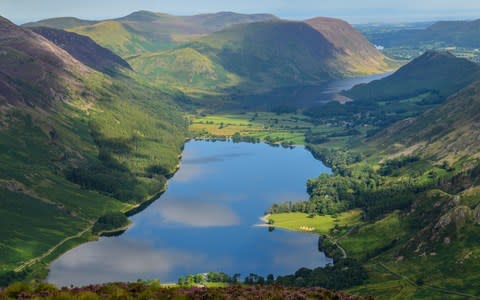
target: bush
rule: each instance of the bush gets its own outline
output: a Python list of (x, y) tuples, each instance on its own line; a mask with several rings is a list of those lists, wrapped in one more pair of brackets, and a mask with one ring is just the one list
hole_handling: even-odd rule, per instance
[(117, 229), (123, 227), (127, 225), (129, 221), (125, 214), (124, 214), (120, 212), (113, 212), (115, 213), (110, 213), (103, 216), (99, 218), (93, 227), (93, 231), (94, 233), (98, 233), (102, 231), (105, 231)]

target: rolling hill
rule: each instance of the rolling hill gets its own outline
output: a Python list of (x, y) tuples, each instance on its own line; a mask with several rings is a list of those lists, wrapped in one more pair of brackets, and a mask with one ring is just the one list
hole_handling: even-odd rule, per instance
[[(120, 70), (122, 76), (111, 77), (88, 67), (67, 52), (81, 50), (80, 58), (97, 58), (99, 47), (85, 42), (85, 38), (68, 39), (68, 46), (63, 49), (35, 32), (17, 26), (2, 17), (0, 23), (0, 235), (0, 285), (15, 279), (22, 279), (33, 273), (44, 272), (44, 265), (62, 252), (79, 243), (96, 237), (91, 226), (104, 214), (124, 212), (149, 199), (164, 189), (167, 177), (175, 170), (186, 133), (184, 120), (171, 94), (139, 83)], [(108, 57), (119, 60), (109, 52), (103, 52)]]
[(138, 11), (122, 18), (98, 21), (86, 21), (67, 18), (50, 19), (32, 23), (24, 24), (30, 27), (50, 27), (69, 30), (89, 37), (99, 44), (113, 51), (122, 57), (126, 57), (143, 53), (165, 49), (179, 44), (185, 41), (223, 29), (232, 25), (244, 23), (272, 20), (276, 19), (274, 15), (262, 14), (249, 15), (226, 12), (188, 16), (176, 16), (146, 11)]
[(344, 92), (345, 95), (356, 100), (369, 101), (380, 101), (397, 100), (411, 98), (429, 92), (433, 93), (444, 99), (475, 81), (480, 79), (480, 65), (465, 59), (458, 58), (447, 52), (428, 51), (401, 68), (393, 74), (385, 78), (366, 84), (358, 85), (348, 91)]
[(425, 29), (404, 30), (389, 32), (372, 34), (369, 38), (371, 42), (377, 45), (381, 45), (388, 48), (406, 46), (413, 47), (417, 47), (433, 45), (444, 47), (451, 47), (480, 48), (480, 43), (478, 39), (478, 33), (480, 29), (480, 20), (475, 20), (473, 21), (445, 21), (437, 22)]

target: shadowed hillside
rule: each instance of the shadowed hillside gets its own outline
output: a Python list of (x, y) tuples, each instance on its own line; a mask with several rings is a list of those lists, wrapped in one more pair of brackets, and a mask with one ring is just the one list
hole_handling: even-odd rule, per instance
[(41, 35), (66, 51), (75, 58), (84, 64), (97, 71), (114, 73), (120, 68), (130, 68), (129, 64), (111, 51), (98, 45), (94, 41), (87, 37), (74, 33), (52, 28), (42, 27), (32, 27), (31, 30)]
[(336, 57), (338, 61), (338, 68), (343, 68), (345, 73), (349, 73), (354, 75), (365, 74), (379, 73), (392, 68), (394, 63), (386, 58), (359, 32), (346, 22), (342, 20), (322, 17), (306, 20), (305, 22), (321, 33), (335, 47), (337, 52)]

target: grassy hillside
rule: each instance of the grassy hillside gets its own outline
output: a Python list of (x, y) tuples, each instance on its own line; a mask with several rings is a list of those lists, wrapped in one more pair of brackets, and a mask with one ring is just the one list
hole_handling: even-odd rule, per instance
[(146, 36), (137, 33), (134, 29), (127, 25), (117, 21), (110, 20), (108, 21), (103, 21), (92, 25), (77, 27), (68, 30), (81, 35), (88, 36), (97, 43), (109, 49), (122, 57), (126, 57), (137, 54), (157, 50), (169, 44), (169, 39), (153, 40)]
[(219, 90), (234, 85), (239, 82), (239, 78), (226, 70), (219, 64), (211, 60), (208, 56), (204, 55), (196, 50), (188, 47), (151, 53), (141, 55), (128, 60), (132, 67), (150, 80), (168, 84), (180, 87), (194, 87), (207, 90)]
[(379, 134), (372, 142), (378, 143), (384, 145), (395, 141), (396, 147), (389, 149), (392, 152), (402, 151), (404, 149), (408, 149), (413, 153), (417, 153), (422, 156), (440, 161), (444, 160), (452, 164), (459, 161), (474, 161), (479, 157), (480, 147), (476, 130), (478, 114), (480, 113), (480, 84), (476, 82), (451, 97), (441, 106), (433, 110), (428, 111), (417, 118), (413, 119), (409, 119), (398, 123)]
[(304, 21), (317, 30), (330, 41), (337, 50), (336, 58), (337, 60), (337, 67), (347, 74), (351, 74), (357, 76), (363, 74), (369, 74), (385, 72), (387, 70), (397, 68), (397, 63), (388, 59), (369, 42), (364, 36), (345, 21), (337, 19), (321, 17), (311, 19)]
[(176, 169), (179, 155), (186, 133), (185, 122), (171, 95), (148, 86), (144, 86), (125, 76), (113, 78), (88, 68), (66, 52), (42, 37), (28, 30), (20, 28), (2, 18), (0, 22), (0, 53), (1, 76), (0, 81), (0, 150), (0, 238), (0, 286), (12, 279), (20, 279), (28, 273), (39, 270), (39, 266), (79, 242), (94, 237), (91, 230), (95, 221), (106, 213), (127, 210), (152, 197), (164, 189), (167, 177)]
[(365, 101), (398, 100), (414, 97), (426, 93), (432, 93), (439, 98), (443, 99), (465, 87), (476, 80), (480, 79), (480, 65), (464, 59), (458, 58), (447, 52), (428, 51), (421, 56), (417, 58), (397, 71), (392, 75), (383, 79), (366, 84), (356, 86), (343, 94), (353, 99)]

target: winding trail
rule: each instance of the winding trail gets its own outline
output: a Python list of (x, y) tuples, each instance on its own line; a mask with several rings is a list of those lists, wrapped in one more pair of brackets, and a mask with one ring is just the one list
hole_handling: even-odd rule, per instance
[(37, 257), (33, 258), (14, 269), (15, 272), (20, 272), (24, 270), (24, 269), (33, 265), (39, 262), (50, 255), (56, 250), (64, 244), (69, 241), (73, 239), (79, 238), (93, 228), (93, 225), (89, 225), (87, 228), (80, 232), (75, 235), (66, 238), (61, 241), (47, 251), (41, 255)]

